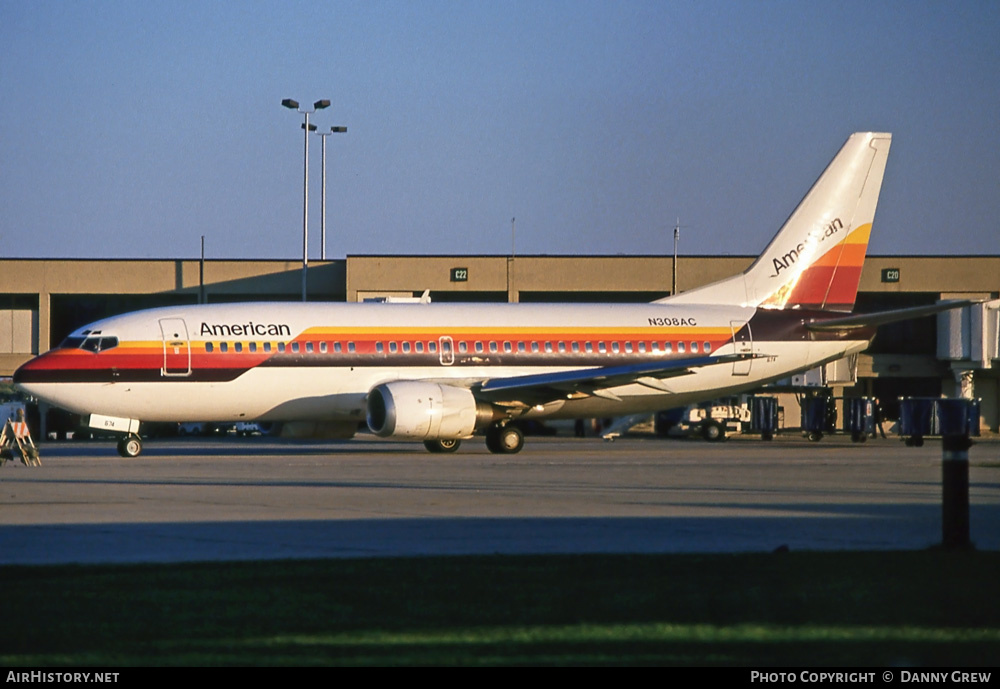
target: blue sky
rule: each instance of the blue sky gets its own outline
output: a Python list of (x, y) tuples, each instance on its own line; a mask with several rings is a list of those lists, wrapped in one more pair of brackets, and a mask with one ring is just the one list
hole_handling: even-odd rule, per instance
[[(302, 116), (279, 106), (284, 97), (306, 104), (328, 97), (334, 105), (311, 118), (321, 129), (342, 124), (350, 129), (327, 139), (328, 254), (509, 254), (514, 216), (517, 254), (664, 254), (672, 252), (672, 226), (681, 219), (681, 254), (758, 254), (852, 131), (891, 131), (894, 139), (870, 248), (876, 254), (1000, 254), (1000, 2), (821, 2), (541, 1), (191, 2), (0, 0), (0, 257), (195, 258), (204, 234), (208, 258), (302, 258)], [(310, 255), (319, 258), (320, 138), (310, 143)]]

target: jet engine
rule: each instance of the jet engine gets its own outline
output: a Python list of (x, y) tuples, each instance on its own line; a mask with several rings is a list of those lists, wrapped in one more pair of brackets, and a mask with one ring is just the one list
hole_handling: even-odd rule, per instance
[(459, 439), (471, 437), (475, 430), (483, 428), (502, 416), (495, 408), (488, 404), (476, 400), (470, 390), (447, 385), (415, 381), (397, 381), (378, 385), (370, 391), (367, 400), (367, 423), (372, 432), (381, 437), (398, 436), (421, 439)]

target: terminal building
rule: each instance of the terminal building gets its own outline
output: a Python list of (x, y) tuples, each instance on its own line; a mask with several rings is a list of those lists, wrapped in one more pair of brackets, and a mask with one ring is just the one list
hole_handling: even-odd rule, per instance
[[(654, 256), (418, 256), (362, 255), (334, 261), (309, 262), (306, 290), (310, 301), (359, 301), (419, 296), (428, 291), (433, 302), (646, 302), (697, 287), (741, 272), (756, 258), (748, 256), (685, 256), (678, 258)], [(114, 260), (16, 259), (0, 261), (0, 377), (9, 378), (20, 364), (54, 346), (76, 328), (103, 317), (156, 306), (243, 301), (297, 301), (302, 299), (302, 263), (295, 260)], [(881, 327), (872, 345), (863, 354), (796, 377), (795, 386), (820, 385), (832, 388), (834, 396), (874, 396), (881, 399), (887, 418), (894, 420), (900, 396), (967, 396), (981, 399), (981, 426), (984, 433), (1000, 432), (1000, 353), (996, 302)], [(942, 299), (965, 298), (996, 301), (1000, 295), (1000, 257), (996, 256), (869, 256), (864, 264), (855, 311), (874, 311), (932, 304)], [(798, 395), (785, 391), (780, 397), (785, 429), (799, 426)]]

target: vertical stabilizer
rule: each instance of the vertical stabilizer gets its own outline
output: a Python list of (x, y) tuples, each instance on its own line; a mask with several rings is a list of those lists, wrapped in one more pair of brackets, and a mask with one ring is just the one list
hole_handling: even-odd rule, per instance
[(851, 136), (837, 155), (756, 261), (742, 274), (659, 301), (663, 303), (713, 303), (781, 309), (819, 309), (850, 312), (854, 304), (892, 136), (886, 133), (856, 133)]

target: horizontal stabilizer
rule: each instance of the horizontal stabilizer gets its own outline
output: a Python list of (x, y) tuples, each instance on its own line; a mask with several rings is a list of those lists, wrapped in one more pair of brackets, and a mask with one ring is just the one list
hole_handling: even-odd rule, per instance
[(953, 309), (965, 307), (981, 302), (981, 300), (947, 300), (930, 305), (887, 311), (859, 314), (807, 323), (805, 327), (809, 330), (818, 332), (845, 331), (878, 326), (890, 323), (922, 317)]

